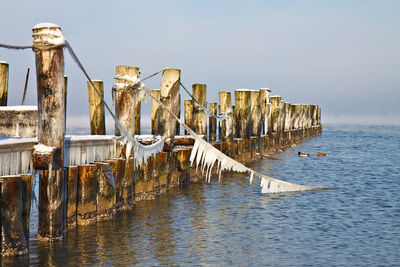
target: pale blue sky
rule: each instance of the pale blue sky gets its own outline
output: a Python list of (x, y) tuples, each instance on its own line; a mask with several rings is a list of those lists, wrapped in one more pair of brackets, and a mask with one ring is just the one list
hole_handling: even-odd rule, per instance
[[(0, 42), (25, 45), (32, 43), (31, 28), (39, 22), (51, 22), (60, 25), (65, 37), (72, 45), (93, 79), (100, 79), (104, 81), (107, 100), (111, 104), (111, 89), (116, 65), (128, 65), (140, 67), (144, 77), (165, 67), (181, 68), (182, 72), (182, 81), (189, 89), (193, 83), (207, 83), (209, 101), (217, 101), (217, 91), (243, 88), (254, 89), (270, 87), (273, 95), (280, 95), (287, 101), (294, 103), (315, 103), (321, 105), (325, 119), (349, 117), (353, 118), (373, 116), (374, 120), (378, 120), (383, 116), (400, 123), (400, 14), (400, 1), (188, 1), (72, 1), (8, 1), (2, 4), (0, 20)], [(31, 68), (28, 104), (36, 104), (36, 88), (33, 51), (15, 51), (0, 49), (0, 59), (10, 63), (10, 82), (9, 105), (20, 104), (27, 66)], [(69, 77), (68, 112), (70, 116), (88, 116), (86, 81), (65, 50), (66, 56), (66, 73)], [(160, 75), (145, 83), (151, 88), (159, 88)], [(144, 116), (150, 114), (147, 106)], [(189, 97), (182, 91), (183, 98)]]

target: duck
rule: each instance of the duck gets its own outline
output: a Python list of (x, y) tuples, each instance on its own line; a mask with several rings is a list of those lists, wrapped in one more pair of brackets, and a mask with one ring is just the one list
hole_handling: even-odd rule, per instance
[(300, 151), (298, 152), (298, 156), (303, 157), (309, 157), (309, 153), (305, 153)]
[(317, 155), (319, 157), (325, 157), (328, 155), (326, 153), (318, 152)]

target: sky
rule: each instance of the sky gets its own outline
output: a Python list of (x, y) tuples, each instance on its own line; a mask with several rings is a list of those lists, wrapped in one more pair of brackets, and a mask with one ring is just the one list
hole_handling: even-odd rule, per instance
[[(233, 91), (237, 89), (256, 89), (268, 87), (272, 90), (272, 95), (281, 95), (286, 102), (316, 104), (322, 108), (322, 123), (383, 123), (400, 124), (400, 1), (378, 0), (275, 1), (259, 0), (237, 1), (184, 0), (154, 1), (15, 1), (2, 2), (0, 21), (0, 43), (27, 45), (32, 43), (32, 27), (41, 22), (50, 22), (60, 25), (64, 36), (72, 46), (92, 79), (104, 80), (106, 101), (111, 104), (111, 88), (114, 83), (115, 65), (139, 66), (143, 78), (164, 68), (181, 68), (181, 82), (189, 89), (193, 83), (207, 83), (207, 102), (217, 102), (219, 91)], [(31, 50), (17, 51), (0, 48), (0, 60), (10, 63), (9, 86), (9, 105), (19, 105), (21, 101), (27, 68), (31, 68), (26, 104), (36, 105), (36, 77), (34, 55)], [(65, 49), (65, 73), (68, 77), (67, 125), (73, 126), (77, 123), (89, 124), (88, 96), (85, 78)], [(151, 89), (159, 88), (161, 79), (160, 74), (144, 83)], [(146, 103), (142, 111), (142, 123), (149, 123), (150, 103)], [(182, 89), (183, 100), (190, 98)]]

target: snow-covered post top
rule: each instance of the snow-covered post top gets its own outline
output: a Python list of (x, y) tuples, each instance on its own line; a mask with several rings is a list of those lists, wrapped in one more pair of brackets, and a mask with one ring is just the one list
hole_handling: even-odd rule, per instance
[(8, 63), (3, 61), (0, 61), (0, 106), (7, 106), (8, 88), (9, 67)]

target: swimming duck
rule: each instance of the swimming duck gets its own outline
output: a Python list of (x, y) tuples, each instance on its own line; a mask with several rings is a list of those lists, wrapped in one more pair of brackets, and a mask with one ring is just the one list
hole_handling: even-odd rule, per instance
[(300, 151), (298, 152), (298, 156), (303, 157), (308, 157), (309, 155), (309, 153), (305, 153)]
[(317, 155), (319, 157), (325, 157), (328, 155), (326, 153), (318, 152)]

